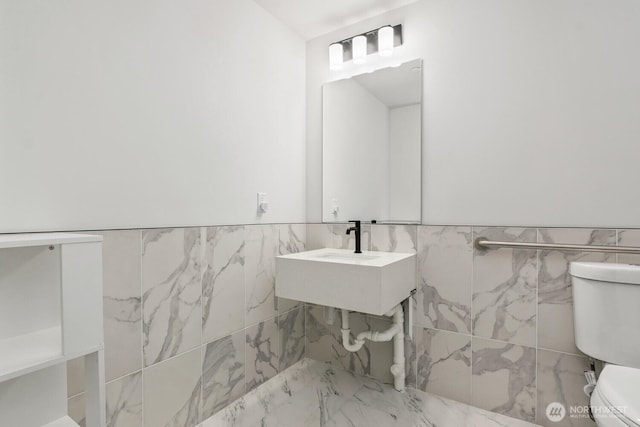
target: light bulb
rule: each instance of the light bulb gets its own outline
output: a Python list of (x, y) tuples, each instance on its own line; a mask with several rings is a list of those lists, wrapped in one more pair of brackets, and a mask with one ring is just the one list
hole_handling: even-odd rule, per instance
[(378, 29), (378, 51), (380, 56), (388, 56), (392, 55), (394, 47), (394, 29), (390, 26), (386, 26)]
[(352, 48), (353, 60), (354, 64), (362, 64), (366, 62), (367, 48), (367, 39), (365, 35), (360, 35), (352, 38)]
[(343, 47), (341, 43), (334, 43), (329, 46), (329, 64), (331, 70), (338, 70), (342, 69), (343, 61)]

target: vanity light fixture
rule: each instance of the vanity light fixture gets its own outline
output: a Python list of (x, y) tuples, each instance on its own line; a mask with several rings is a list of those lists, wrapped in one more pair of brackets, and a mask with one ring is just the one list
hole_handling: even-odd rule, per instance
[(338, 70), (342, 69), (343, 63), (343, 45), (340, 43), (334, 43), (329, 46), (329, 61), (331, 70)]
[(378, 29), (378, 51), (380, 56), (391, 56), (393, 52), (394, 44), (394, 29), (390, 26), (386, 26)]
[(358, 35), (352, 39), (352, 48), (353, 64), (363, 64), (366, 62), (367, 50), (367, 37), (364, 35)]
[(394, 48), (403, 44), (402, 24), (394, 25), (388, 25), (330, 44), (329, 49), (329, 66), (331, 70), (338, 70), (342, 69), (345, 62), (352, 60), (354, 64), (365, 64), (367, 55), (377, 53), (384, 58), (393, 55)]

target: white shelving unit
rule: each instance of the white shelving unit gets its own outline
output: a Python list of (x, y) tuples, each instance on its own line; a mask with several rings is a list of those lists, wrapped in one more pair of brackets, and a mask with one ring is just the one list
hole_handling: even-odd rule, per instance
[(67, 414), (67, 388), (66, 361), (78, 357), (85, 357), (86, 427), (105, 427), (102, 285), (102, 236), (62, 233), (0, 234), (0, 426), (15, 427), (79, 427)]

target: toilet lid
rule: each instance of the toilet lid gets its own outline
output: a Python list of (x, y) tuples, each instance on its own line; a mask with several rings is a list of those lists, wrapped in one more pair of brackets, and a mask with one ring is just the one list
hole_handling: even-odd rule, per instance
[(640, 426), (640, 369), (608, 364), (604, 367), (597, 381), (596, 390), (603, 399), (609, 406), (614, 408), (614, 412), (621, 418), (628, 422)]

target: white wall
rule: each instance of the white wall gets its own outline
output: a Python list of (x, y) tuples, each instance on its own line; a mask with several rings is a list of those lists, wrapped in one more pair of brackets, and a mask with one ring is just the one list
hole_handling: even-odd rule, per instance
[[(353, 79), (346, 79), (323, 86), (323, 138), (326, 142), (323, 152), (324, 186), (323, 220), (327, 222), (336, 221), (348, 221), (352, 219), (379, 220), (388, 218), (389, 165), (388, 161), (389, 143), (389, 108)], [(333, 199), (337, 199), (339, 208), (337, 214), (332, 214)]]
[[(35, 0), (0, 0), (0, 232), (72, 229), (118, 228), (266, 222), (297, 222), (305, 220), (304, 70), (305, 42), (251, 0), (119, 0), (100, 2), (73, 0), (51, 2)], [(256, 191), (268, 192), (271, 210), (261, 218), (256, 216)]]
[(421, 125), (421, 107), (419, 103), (411, 105), (393, 108), (389, 109), (389, 152), (388, 156), (389, 172), (389, 220), (403, 222), (420, 222), (421, 174)]
[[(307, 42), (307, 216), (310, 221), (319, 220), (321, 193), (320, 86), (324, 83), (367, 68), (350, 66), (338, 73), (327, 70), (328, 44), (385, 24), (403, 23), (405, 43), (393, 58), (400, 61), (424, 57), (423, 166), (423, 223), (456, 224), (640, 227), (640, 167), (640, 48), (640, 3), (636, 0), (424, 0)], [(390, 64), (378, 59), (373, 67)]]

